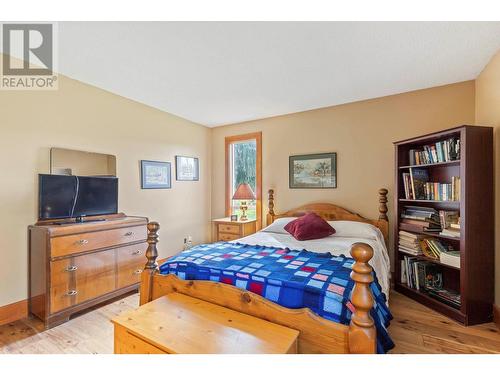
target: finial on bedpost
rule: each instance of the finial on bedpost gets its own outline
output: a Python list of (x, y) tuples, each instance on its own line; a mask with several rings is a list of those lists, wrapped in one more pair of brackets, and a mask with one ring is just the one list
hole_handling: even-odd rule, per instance
[(387, 203), (387, 198), (388, 190), (384, 188), (380, 188), (382, 189), (379, 189), (379, 220), (384, 220), (388, 221), (388, 217), (387, 214), (388, 210)]
[(160, 227), (159, 223), (155, 222), (151, 222), (147, 224), (148, 235), (147, 239), (148, 247), (145, 254), (147, 259), (144, 271), (142, 273), (140, 291), (140, 306), (152, 300), (153, 277), (158, 267), (157, 261), (158, 253), (157, 249), (158, 237), (158, 231)]
[(267, 225), (270, 225), (274, 220), (274, 214), (275, 216), (274, 207), (274, 191), (273, 189), (269, 189), (268, 192), (268, 208), (267, 221)]
[(157, 248), (158, 238), (158, 231), (160, 227), (159, 223), (155, 222), (151, 222), (147, 224), (148, 236), (147, 240), (148, 246), (147, 250), (145, 254), (148, 260), (146, 264), (145, 269), (156, 269), (158, 265), (156, 261), (158, 254)]
[(376, 331), (373, 320), (370, 314), (374, 301), (370, 286), (374, 279), (372, 273), (372, 267), (367, 263), (373, 257), (373, 250), (371, 246), (363, 243), (354, 243), (351, 248), (350, 253), (355, 260), (351, 274), (351, 278), (355, 283), (351, 298), (351, 301), (354, 306), (355, 310), (352, 314), (349, 329), (349, 353), (366, 354), (376, 353)]

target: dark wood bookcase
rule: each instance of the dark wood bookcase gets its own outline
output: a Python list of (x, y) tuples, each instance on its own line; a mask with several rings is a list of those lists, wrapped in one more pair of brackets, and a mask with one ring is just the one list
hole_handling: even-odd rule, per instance
[[(395, 290), (437, 311), (466, 325), (478, 324), (492, 320), (492, 310), (494, 283), (494, 218), (493, 165), (493, 129), (488, 127), (464, 125), (454, 128), (397, 142), (395, 144), (394, 241), (395, 277)], [(461, 308), (452, 307), (436, 299), (425, 292), (413, 289), (401, 282), (401, 261), (406, 254), (398, 250), (399, 230), (403, 208), (410, 205), (431, 207), (437, 210), (456, 210), (460, 212), (460, 238), (451, 238), (442, 236), (437, 233), (413, 233), (430, 235), (460, 251), (460, 268), (445, 265), (436, 260), (424, 256), (420, 258), (437, 263), (442, 273), (444, 287), (459, 292), (461, 296)], [(445, 183), (449, 182), (453, 176), (460, 176), (460, 201), (411, 200), (406, 198), (402, 173), (408, 172), (411, 168), (426, 168), (431, 181)], [(410, 165), (409, 151), (449, 139), (454, 137), (460, 138), (460, 159), (441, 163), (418, 165)]]

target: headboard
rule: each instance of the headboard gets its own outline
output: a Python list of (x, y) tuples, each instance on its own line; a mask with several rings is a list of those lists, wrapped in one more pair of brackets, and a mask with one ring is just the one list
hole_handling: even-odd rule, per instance
[(274, 210), (274, 189), (268, 189), (268, 204), (267, 225), (271, 224), (275, 219), (283, 217), (299, 217), (309, 212), (314, 212), (326, 220), (345, 220), (363, 222), (371, 224), (379, 228), (383, 235), (387, 246), (388, 242), (388, 233), (389, 229), (387, 211), (388, 213), (387, 202), (388, 189), (382, 188), (378, 190), (379, 198), (379, 215), (378, 220), (369, 219), (365, 218), (358, 214), (354, 213), (332, 203), (314, 203), (303, 205), (280, 214), (276, 214)]

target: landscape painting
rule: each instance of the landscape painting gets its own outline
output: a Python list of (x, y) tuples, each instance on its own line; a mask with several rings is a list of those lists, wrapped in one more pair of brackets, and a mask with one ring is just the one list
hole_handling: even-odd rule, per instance
[(164, 162), (141, 160), (141, 189), (171, 189), (171, 166), (170, 162)]
[(289, 161), (289, 188), (337, 188), (336, 167), (336, 153), (323, 153), (321, 154), (314, 154), (290, 156)]

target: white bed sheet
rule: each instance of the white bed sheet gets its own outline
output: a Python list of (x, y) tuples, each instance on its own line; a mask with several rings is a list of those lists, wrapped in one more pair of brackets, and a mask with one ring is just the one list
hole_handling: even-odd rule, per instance
[(323, 253), (328, 252), (335, 256), (342, 255), (350, 257), (349, 251), (352, 244), (358, 242), (364, 242), (371, 246), (374, 250), (374, 256), (369, 262), (375, 271), (379, 282), (383, 291), (388, 299), (389, 298), (390, 276), (390, 262), (384, 240), (381, 232), (377, 229), (378, 233), (377, 238), (343, 237), (334, 235), (317, 240), (299, 241), (288, 234), (260, 231), (256, 233), (231, 242), (237, 242), (252, 245), (257, 245), (286, 248), (293, 250), (307, 250), (313, 252)]

